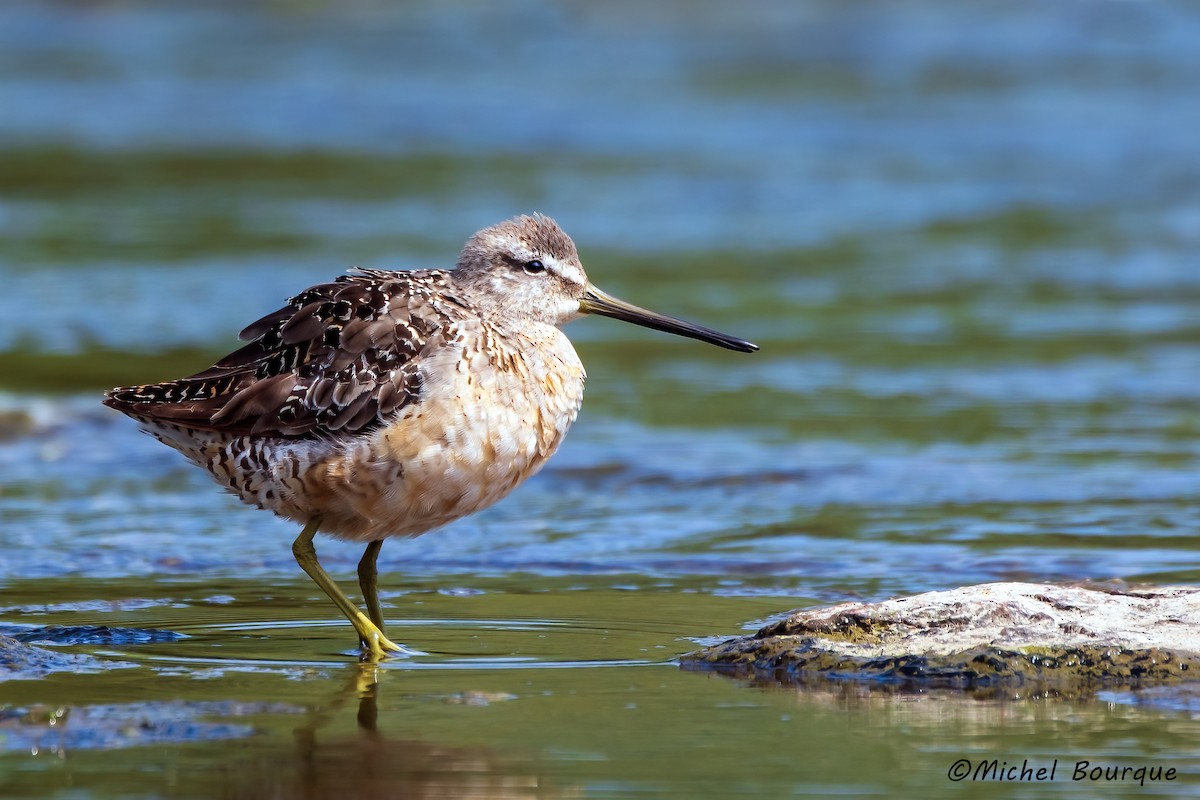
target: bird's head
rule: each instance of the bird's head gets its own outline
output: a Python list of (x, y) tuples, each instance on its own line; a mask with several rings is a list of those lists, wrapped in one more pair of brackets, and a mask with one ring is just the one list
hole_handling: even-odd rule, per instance
[(617, 299), (592, 285), (585, 274), (574, 243), (553, 219), (537, 213), (510, 219), (477, 232), (466, 243), (460, 254), (453, 274), (456, 283), (464, 289), (481, 312), (509, 325), (536, 322), (560, 326), (585, 314), (607, 316), (662, 331), (696, 339), (732, 350), (751, 352), (759, 348), (750, 342), (638, 307)]

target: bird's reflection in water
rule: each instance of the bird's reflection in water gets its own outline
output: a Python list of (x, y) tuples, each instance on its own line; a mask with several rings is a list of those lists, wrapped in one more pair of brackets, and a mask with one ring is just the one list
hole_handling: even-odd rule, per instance
[[(578, 792), (548, 785), (539, 772), (537, 758), (502, 754), (488, 748), (445, 745), (425, 740), (390, 736), (379, 726), (380, 681), (394, 676), (369, 663), (349, 666), (353, 676), (329, 703), (315, 710), (305, 724), (295, 730), (295, 762), (289, 763), (287, 754), (264, 752), (230, 767), (231, 791), (221, 793), (225, 797), (286, 798), (552, 798), (578, 796)], [(351, 700), (357, 701), (356, 732), (348, 735), (336, 723)], [(409, 720), (405, 715), (385, 716), (384, 726), (403, 731)]]

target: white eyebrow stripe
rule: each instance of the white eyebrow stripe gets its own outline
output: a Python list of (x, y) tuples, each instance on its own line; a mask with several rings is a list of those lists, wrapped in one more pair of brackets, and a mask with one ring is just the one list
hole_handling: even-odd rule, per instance
[(561, 276), (571, 282), (581, 285), (585, 285), (587, 281), (586, 277), (581, 269), (570, 263), (565, 263), (555, 259), (554, 264)]

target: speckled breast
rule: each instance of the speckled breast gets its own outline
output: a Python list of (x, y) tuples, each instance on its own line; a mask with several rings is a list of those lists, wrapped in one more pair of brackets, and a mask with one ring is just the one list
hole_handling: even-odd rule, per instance
[(243, 500), (302, 523), (320, 513), (322, 532), (362, 542), (393, 535), (417, 535), (495, 503), (539, 469), (558, 447), (581, 407), (585, 372), (572, 346), (559, 329), (548, 327), (501, 338), (480, 325), (459, 330), (452, 342), (422, 362), (423, 391), (419, 402), (407, 406), (383, 426), (347, 440), (239, 437), (209, 444), (196, 460)]

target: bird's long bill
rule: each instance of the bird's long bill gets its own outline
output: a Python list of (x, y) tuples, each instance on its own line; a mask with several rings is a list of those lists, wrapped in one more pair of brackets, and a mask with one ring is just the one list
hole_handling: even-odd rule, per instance
[(759, 350), (758, 346), (750, 342), (691, 323), (644, 309), (622, 301), (589, 284), (580, 303), (580, 312), (609, 317), (657, 330), (695, 339), (725, 348), (741, 352), (753, 352)]

